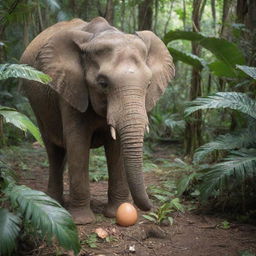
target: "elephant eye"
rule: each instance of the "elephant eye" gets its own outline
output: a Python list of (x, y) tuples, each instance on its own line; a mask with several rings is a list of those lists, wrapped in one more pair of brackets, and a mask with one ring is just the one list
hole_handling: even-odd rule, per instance
[(100, 81), (98, 82), (100, 86), (104, 89), (108, 87), (108, 83), (107, 82), (102, 80), (103, 81)]
[(102, 89), (106, 89), (109, 85), (109, 81), (108, 79), (105, 75), (101, 74), (99, 74), (96, 79), (97, 83)]

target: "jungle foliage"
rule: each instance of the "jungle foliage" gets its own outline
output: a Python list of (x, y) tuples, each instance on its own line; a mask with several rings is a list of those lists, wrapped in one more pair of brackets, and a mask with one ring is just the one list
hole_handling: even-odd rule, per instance
[[(25, 186), (17, 185), (13, 174), (5, 163), (0, 158), (0, 192), (1, 196), (0, 211), (0, 242), (1, 240), (0, 251), (0, 255), (12, 255), (17, 248), (18, 238), (21, 233), (28, 233), (29, 228), (33, 234), (42, 238), (46, 238), (50, 241), (55, 237), (61, 246), (68, 250), (73, 250), (77, 255), (81, 247), (80, 246), (77, 231), (70, 214), (57, 202), (44, 193), (40, 191), (33, 190)], [(28, 66), (19, 64), (5, 64), (0, 66), (0, 80), (7, 79), (13, 77), (25, 78), (43, 83), (47, 83), (51, 81), (50, 77)], [(39, 143), (43, 144), (38, 128), (32, 123), (28, 117), (11, 108), (0, 106), (0, 115), (4, 121), (11, 124), (24, 131), (29, 131)]]

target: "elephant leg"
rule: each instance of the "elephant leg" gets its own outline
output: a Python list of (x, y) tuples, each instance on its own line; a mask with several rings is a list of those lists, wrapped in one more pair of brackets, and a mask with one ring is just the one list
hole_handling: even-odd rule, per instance
[(45, 140), (45, 144), (48, 156), (49, 164), (49, 176), (47, 194), (62, 204), (64, 203), (63, 196), (63, 173), (65, 165), (65, 157), (66, 153), (65, 149), (61, 148), (54, 144)]
[(120, 204), (127, 201), (129, 197), (129, 190), (126, 178), (123, 159), (120, 150), (120, 145), (118, 141), (115, 141), (110, 137), (105, 144), (105, 152), (107, 160), (108, 170), (109, 175), (108, 186), (108, 202), (104, 210), (104, 215), (107, 217), (115, 217), (116, 211)]
[(70, 193), (70, 197), (69, 210), (76, 224), (84, 224), (93, 222), (95, 219), (94, 215), (90, 207), (89, 175), (88, 171), (89, 159), (89, 148), (90, 138), (84, 135), (77, 131), (69, 134), (69, 135), (66, 139), (67, 153), (68, 167), (69, 171)]

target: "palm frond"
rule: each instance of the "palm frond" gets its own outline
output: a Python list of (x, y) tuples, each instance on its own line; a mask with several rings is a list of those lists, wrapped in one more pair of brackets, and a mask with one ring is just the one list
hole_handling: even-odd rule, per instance
[(59, 2), (55, 0), (46, 0), (47, 3), (51, 10), (54, 11), (61, 9), (60, 8)]
[(16, 240), (18, 236), (20, 229), (19, 224), (20, 226), (21, 221), (19, 217), (14, 215), (6, 209), (0, 208), (0, 242), (0, 255), (12, 255), (12, 252), (15, 250), (16, 246)]
[(176, 128), (183, 129), (185, 128), (185, 121), (183, 120), (176, 120), (177, 116), (174, 114), (175, 115), (171, 115), (167, 118), (166, 118), (164, 122), (166, 126), (172, 129)]
[(18, 209), (22, 214), (27, 221), (30, 221), (33, 226), (41, 230), (43, 234), (48, 237), (56, 237), (62, 247), (68, 250), (72, 250), (76, 253), (78, 253), (80, 249), (80, 246), (77, 232), (76, 227), (72, 220), (71, 216), (65, 209), (61, 207), (59, 203), (49, 197), (44, 193), (40, 191), (33, 190), (25, 186), (20, 186), (14, 185), (8, 187), (5, 191), (10, 200), (13, 205), (18, 205)]
[(198, 110), (210, 109), (229, 108), (235, 110), (237, 110), (250, 116), (255, 119), (256, 119), (256, 101), (247, 96), (245, 93), (231, 92), (219, 92), (214, 95), (203, 98), (198, 98), (191, 102), (191, 106), (187, 108), (186, 107), (185, 114), (187, 116), (194, 112)]
[(229, 134), (221, 135), (219, 136), (214, 140), (199, 147), (196, 151), (193, 157), (193, 161), (194, 163), (198, 163), (202, 161), (208, 154), (213, 152), (217, 150), (228, 150), (244, 148), (251, 146), (256, 144), (256, 133), (253, 131), (249, 129), (243, 129), (242, 131)]
[(234, 151), (225, 158), (223, 162), (214, 165), (202, 176), (203, 182), (200, 187), (200, 191), (203, 199), (207, 198), (212, 194), (215, 189), (221, 190), (226, 188), (228, 183), (231, 179), (235, 177), (237, 183), (242, 184), (247, 178), (256, 177), (256, 150), (254, 149), (252, 150), (244, 150)]
[(26, 132), (28, 130), (38, 142), (42, 145), (43, 145), (42, 139), (40, 133), (38, 129), (32, 122), (28, 117), (19, 112), (18, 112), (14, 109), (6, 107), (1, 107), (0, 105), (0, 115), (2, 115), (7, 123), (11, 123), (12, 124), (18, 128)]
[(256, 80), (256, 67), (253, 67), (241, 65), (236, 65), (237, 68), (241, 70), (249, 76), (255, 80)]
[(34, 68), (24, 64), (0, 64), (0, 80), (3, 80), (11, 77), (16, 78), (23, 78), (25, 79), (37, 81), (45, 84), (50, 83), (52, 79), (47, 75), (42, 72), (39, 71)]

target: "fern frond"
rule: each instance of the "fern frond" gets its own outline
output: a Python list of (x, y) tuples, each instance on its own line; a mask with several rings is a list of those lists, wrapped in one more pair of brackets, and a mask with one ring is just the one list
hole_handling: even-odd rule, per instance
[(231, 179), (231, 178), (235, 177), (238, 184), (242, 184), (247, 178), (256, 177), (256, 150), (254, 149), (252, 150), (246, 150), (234, 151), (229, 155), (225, 158), (223, 162), (215, 164), (202, 176), (203, 182), (200, 188), (200, 192), (204, 199), (208, 198), (213, 192), (216, 188), (217, 189), (221, 190), (226, 188), (228, 183)]
[(46, 0), (47, 3), (51, 10), (54, 11), (61, 9), (60, 8), (59, 2), (55, 0)]
[(41, 230), (44, 235), (51, 238), (56, 237), (62, 247), (68, 250), (72, 250), (76, 253), (78, 253), (80, 249), (80, 246), (77, 232), (76, 227), (72, 220), (71, 216), (65, 209), (61, 207), (59, 203), (49, 197), (44, 193), (40, 191), (33, 190), (25, 186), (20, 186), (14, 185), (9, 187), (4, 191), (10, 200), (13, 205), (18, 205), (18, 209), (22, 214), (27, 221), (30, 221), (33, 226)]
[(236, 65), (237, 68), (241, 70), (249, 76), (255, 80), (256, 80), (256, 67), (253, 67), (241, 65)]
[(1, 107), (0, 105), (0, 115), (2, 115), (3, 116), (5, 121), (12, 124), (18, 128), (26, 132), (28, 130), (38, 142), (42, 145), (43, 145), (42, 139), (40, 133), (38, 129), (32, 122), (28, 117), (21, 113), (16, 111), (15, 109), (6, 107)]
[(11, 77), (18, 78), (23, 78), (25, 79), (37, 81), (45, 84), (50, 83), (52, 79), (47, 75), (42, 72), (37, 70), (34, 68), (24, 64), (0, 64), (0, 80), (3, 80)]
[(19, 226), (21, 222), (20, 218), (7, 210), (7, 209), (0, 208), (0, 255), (12, 255), (12, 252), (15, 250), (16, 246), (16, 240), (20, 231), (20, 227)]
[(176, 115), (175, 117), (175, 115), (171, 115), (169, 118), (165, 119), (164, 123), (165, 123), (166, 126), (171, 128), (172, 129), (176, 128), (176, 127), (180, 129), (184, 129), (185, 127), (185, 121), (183, 120), (175, 120)]
[(229, 134), (221, 135), (219, 136), (214, 140), (199, 147), (196, 151), (193, 157), (193, 161), (194, 163), (198, 163), (202, 161), (208, 154), (213, 152), (217, 150), (228, 150), (244, 148), (251, 146), (256, 144), (256, 134), (255, 132), (250, 130), (251, 129), (245, 129), (241, 131)]
[(194, 112), (198, 110), (228, 108), (239, 111), (248, 115), (255, 119), (256, 119), (256, 101), (247, 96), (245, 93), (231, 92), (219, 92), (214, 95), (203, 98), (198, 98), (191, 102), (191, 106), (185, 109), (185, 115), (187, 116)]

